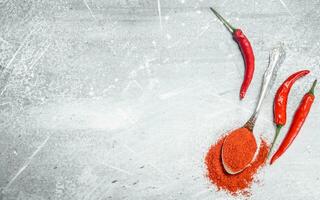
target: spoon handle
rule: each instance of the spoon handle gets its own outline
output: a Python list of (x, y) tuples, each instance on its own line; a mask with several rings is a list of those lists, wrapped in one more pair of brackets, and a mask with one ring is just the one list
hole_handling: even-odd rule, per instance
[(245, 127), (252, 131), (256, 120), (261, 108), (263, 101), (265, 97), (268, 93), (273, 84), (276, 77), (276, 73), (279, 67), (282, 63), (285, 57), (285, 51), (282, 43), (281, 43), (276, 47), (271, 50), (269, 57), (269, 64), (267, 68), (264, 73), (262, 85), (259, 96), (259, 99), (256, 107), (254, 112), (249, 120), (245, 125)]

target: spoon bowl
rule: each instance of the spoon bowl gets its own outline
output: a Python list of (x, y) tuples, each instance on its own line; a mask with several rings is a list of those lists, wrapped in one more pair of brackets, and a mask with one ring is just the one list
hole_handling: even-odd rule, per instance
[[(255, 155), (255, 153), (257, 149), (257, 144), (254, 136), (252, 132), (246, 128), (243, 127), (235, 130), (224, 139), (223, 143), (223, 147), (221, 153), (222, 159), (222, 163), (224, 167), (225, 170), (230, 174), (236, 174), (242, 172), (252, 161)], [(241, 140), (244, 140), (244, 142), (237, 142)], [(245, 152), (242, 150), (246, 149), (246, 151)]]

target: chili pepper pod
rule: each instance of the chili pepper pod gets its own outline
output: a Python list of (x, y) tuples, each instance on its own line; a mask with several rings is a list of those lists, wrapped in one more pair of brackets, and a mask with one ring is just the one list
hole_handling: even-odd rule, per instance
[(227, 21), (216, 11), (211, 7), (210, 8), (211, 10), (219, 19), (226, 27), (232, 34), (234, 39), (238, 44), (242, 54), (244, 61), (245, 65), (245, 69), (244, 78), (241, 86), (240, 93), (240, 99), (243, 99), (252, 80), (254, 73), (255, 64), (255, 60), (253, 50), (249, 40), (248, 39), (243, 33), (241, 29), (235, 28)]
[(300, 78), (310, 73), (310, 71), (308, 70), (303, 70), (295, 73), (289, 76), (281, 85), (278, 89), (275, 96), (274, 103), (274, 122), (276, 125), (276, 129), (275, 136), (271, 145), (269, 153), (271, 153), (271, 151), (278, 136), (281, 129), (286, 123), (286, 113), (288, 96), (291, 89), (294, 83)]
[(318, 80), (315, 80), (310, 90), (305, 94), (300, 103), (296, 111), (292, 122), (288, 132), (277, 150), (271, 159), (270, 164), (272, 164), (287, 150), (294, 140), (298, 134), (304, 123), (307, 117), (315, 98), (314, 93), (314, 89), (316, 85), (317, 81)]

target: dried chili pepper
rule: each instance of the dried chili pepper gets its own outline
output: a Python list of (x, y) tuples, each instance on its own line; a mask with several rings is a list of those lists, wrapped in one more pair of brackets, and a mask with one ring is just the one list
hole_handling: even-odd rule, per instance
[(238, 44), (243, 56), (245, 64), (245, 72), (244, 79), (241, 86), (240, 93), (240, 99), (243, 99), (245, 95), (253, 77), (254, 73), (255, 64), (254, 63), (255, 60), (253, 50), (251, 46), (250, 42), (247, 38), (243, 33), (241, 29), (235, 28), (229, 24), (229, 22), (224, 19), (220, 14), (211, 7), (210, 6), (211, 11), (215, 14), (232, 34), (234, 39)]
[(298, 134), (306, 119), (315, 98), (314, 93), (314, 89), (316, 85), (317, 81), (318, 80), (315, 80), (310, 90), (305, 94), (296, 111), (292, 122), (288, 132), (282, 142), (280, 146), (276, 152), (271, 159), (270, 164), (273, 164), (289, 147), (292, 143), (295, 138)]
[(295, 73), (289, 76), (282, 84), (277, 91), (275, 96), (274, 103), (274, 122), (276, 125), (276, 131), (274, 139), (271, 145), (269, 153), (270, 153), (282, 127), (286, 124), (286, 112), (288, 96), (291, 89), (294, 83), (300, 78), (306, 75), (311, 71), (307, 70), (303, 70)]

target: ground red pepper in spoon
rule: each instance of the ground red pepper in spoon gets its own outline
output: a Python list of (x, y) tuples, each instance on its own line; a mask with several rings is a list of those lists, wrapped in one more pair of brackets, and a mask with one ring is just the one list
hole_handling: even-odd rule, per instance
[(255, 60), (253, 50), (251, 46), (250, 42), (247, 38), (243, 33), (241, 29), (235, 28), (227, 21), (216, 11), (211, 7), (210, 8), (211, 10), (227, 28), (232, 34), (235, 41), (237, 42), (242, 53), (243, 58), (245, 63), (245, 73), (243, 81), (241, 86), (240, 93), (240, 99), (243, 99), (245, 95), (253, 77), (254, 73), (255, 63), (254, 65)]
[[(227, 172), (237, 172), (242, 170), (244, 165), (245, 166), (246, 166), (251, 163), (252, 159), (253, 158), (256, 151), (257, 147), (256, 141), (252, 133), (246, 128), (241, 128), (233, 131), (231, 137), (228, 137), (228, 140), (224, 140), (224, 147), (222, 151), (223, 162), (228, 163), (228, 165), (224, 164), (225, 167), (228, 167)], [(236, 154), (234, 153), (235, 149), (238, 150), (242, 150)]]
[[(233, 195), (241, 194), (246, 196), (250, 195), (250, 187), (255, 179), (255, 175), (260, 168), (265, 164), (269, 148), (266, 141), (262, 139), (260, 140), (262, 141), (260, 145), (259, 151), (254, 161), (250, 165), (250, 166), (245, 169), (240, 173), (233, 175), (227, 173), (224, 169), (222, 164), (221, 155), (222, 145), (226, 136), (219, 139), (216, 144), (212, 145), (209, 150), (205, 158), (205, 162), (207, 169), (207, 176), (210, 180), (217, 188), (219, 190), (225, 190)], [(248, 150), (249, 146), (242, 148), (244, 152)]]

